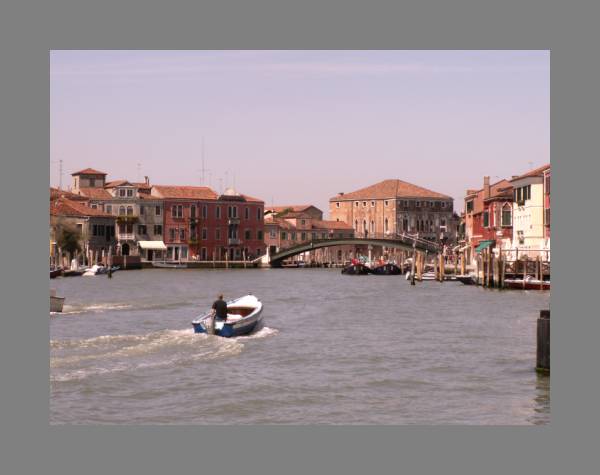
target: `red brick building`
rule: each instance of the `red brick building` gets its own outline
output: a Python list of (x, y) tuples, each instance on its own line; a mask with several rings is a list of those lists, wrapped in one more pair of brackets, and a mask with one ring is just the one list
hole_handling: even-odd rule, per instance
[(230, 188), (221, 196), (208, 187), (188, 186), (169, 186), (153, 185), (151, 196), (163, 199), (164, 215), (164, 241), (167, 248), (167, 259), (178, 260), (194, 259), (199, 260), (241, 260), (244, 256), (248, 259), (257, 257), (265, 252), (264, 243), (264, 201), (237, 193)]

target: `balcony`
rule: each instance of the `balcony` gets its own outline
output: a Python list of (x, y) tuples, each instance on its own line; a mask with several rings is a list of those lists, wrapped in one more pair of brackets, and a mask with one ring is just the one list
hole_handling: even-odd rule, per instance
[(136, 223), (139, 219), (139, 217), (135, 215), (118, 215), (116, 218), (116, 222), (120, 224), (123, 223), (131, 224), (132, 223)]
[(239, 245), (241, 244), (241, 240), (238, 238), (229, 238), (228, 241), (228, 245)]
[(135, 234), (133, 233), (120, 233), (117, 235), (117, 239), (120, 241), (131, 241), (135, 240)]
[(231, 225), (240, 224), (240, 218), (235, 218), (231, 217), (229, 218), (228, 219), (228, 224)]

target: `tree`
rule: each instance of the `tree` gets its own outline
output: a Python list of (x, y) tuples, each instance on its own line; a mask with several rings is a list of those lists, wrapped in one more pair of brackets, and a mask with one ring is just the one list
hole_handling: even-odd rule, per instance
[(64, 252), (68, 253), (71, 260), (76, 253), (81, 251), (81, 247), (79, 242), (81, 238), (81, 234), (74, 228), (65, 226), (60, 228), (57, 239), (57, 244), (60, 249)]

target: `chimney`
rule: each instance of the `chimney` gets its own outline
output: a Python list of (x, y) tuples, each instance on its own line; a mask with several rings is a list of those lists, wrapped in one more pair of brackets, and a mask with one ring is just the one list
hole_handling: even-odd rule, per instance
[(486, 199), (490, 197), (490, 178), (489, 176), (485, 176), (484, 179), (483, 192), (484, 190), (484, 199)]
[(343, 196), (344, 194), (344, 192), (339, 192), (338, 194), (339, 196)]
[(143, 177), (145, 178), (145, 184), (148, 185), (149, 185), (149, 177), (147, 176)]

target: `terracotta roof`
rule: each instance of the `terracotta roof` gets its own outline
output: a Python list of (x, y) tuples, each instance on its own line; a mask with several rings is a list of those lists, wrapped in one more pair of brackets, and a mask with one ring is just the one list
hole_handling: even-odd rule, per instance
[(339, 194), (328, 201), (340, 201), (360, 199), (364, 199), (407, 198), (433, 198), (452, 199), (450, 196), (429, 190), (425, 188), (397, 179), (388, 179), (373, 185), (349, 193)]
[(116, 180), (108, 182), (104, 185), (104, 188), (111, 188), (128, 184), (128, 185), (132, 185), (131, 183), (126, 180), (122, 180)]
[(50, 200), (55, 200), (61, 197), (67, 198), (72, 200), (81, 201), (87, 201), (88, 198), (73, 193), (65, 190), (60, 190), (57, 188), (50, 187)]
[(551, 165), (547, 164), (532, 170), (524, 174), (510, 180), (511, 182), (528, 177), (538, 176), (542, 176), (544, 171), (550, 169)]
[(101, 200), (112, 199), (114, 198), (108, 191), (103, 188), (81, 188), (79, 191), (80, 195), (84, 196), (90, 199)]
[(271, 210), (276, 213), (280, 213), (286, 210), (290, 210), (294, 212), (299, 212), (304, 211), (312, 207), (315, 207), (312, 205), (287, 205), (283, 206), (272, 206), (267, 209)]
[(306, 213), (300, 212), (286, 212), (288, 213), (281, 214), (277, 214), (278, 217), (285, 219), (297, 219), (301, 218), (308, 219), (312, 219), (312, 216)]
[(215, 200), (219, 197), (213, 190), (207, 187), (193, 186), (176, 186), (154, 185), (152, 187), (152, 193), (159, 198), (182, 199), (196, 199)]
[(270, 216), (272, 217), (265, 218), (264, 222), (265, 226), (270, 225), (276, 225), (282, 228), (283, 229), (295, 230), (296, 228), (293, 224), (285, 220), (286, 219), (277, 218)]
[(88, 168), (75, 172), (70, 175), (74, 176), (84, 174), (89, 174), (104, 175), (108, 175), (105, 173), (91, 168)]
[(79, 201), (75, 201), (62, 198), (50, 202), (50, 214), (56, 216), (94, 217), (101, 217), (114, 218), (114, 216), (98, 209), (91, 208)]
[(352, 225), (341, 221), (336, 221), (323, 220), (319, 221), (313, 221), (312, 227), (316, 229), (342, 229), (349, 230), (353, 229)]
[(258, 199), (260, 198), (255, 198), (244, 194), (240, 195), (243, 196), (246, 200), (247, 202), (251, 202), (264, 203), (264, 200)]

